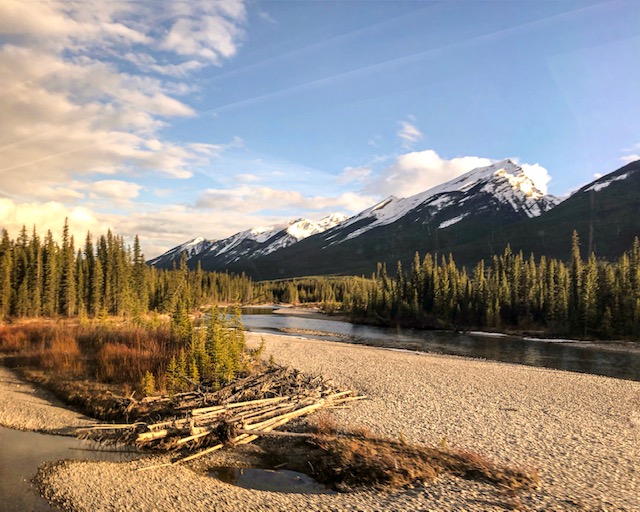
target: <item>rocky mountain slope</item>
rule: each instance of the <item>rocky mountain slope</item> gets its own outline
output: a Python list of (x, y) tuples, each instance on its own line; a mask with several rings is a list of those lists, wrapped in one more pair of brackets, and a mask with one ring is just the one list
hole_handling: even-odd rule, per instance
[(240, 232), (221, 240), (208, 240), (202, 237), (196, 238), (178, 246), (155, 258), (147, 263), (160, 268), (171, 268), (174, 264), (178, 265), (183, 253), (186, 253), (187, 263), (190, 267), (195, 267), (199, 260), (203, 268), (214, 266), (219, 269), (228, 264), (269, 254), (294, 244), (312, 235), (321, 233), (344, 221), (347, 217), (341, 214), (331, 214), (316, 222), (302, 218), (297, 219), (281, 225), (253, 228)]
[(168, 268), (186, 250), (189, 265), (193, 267), (199, 260), (203, 269), (245, 272), (258, 279), (268, 279), (301, 275), (339, 273), (370, 273), (378, 260), (395, 266), (396, 261), (412, 259), (415, 252), (446, 252), (452, 246), (503, 230), (511, 224), (537, 217), (560, 203), (558, 199), (545, 194), (525, 170), (510, 160), (503, 160), (486, 167), (481, 167), (431, 189), (407, 198), (390, 197), (348, 219), (332, 216), (316, 223), (302, 219), (285, 226), (247, 230), (220, 241), (196, 239), (175, 248), (150, 263)]

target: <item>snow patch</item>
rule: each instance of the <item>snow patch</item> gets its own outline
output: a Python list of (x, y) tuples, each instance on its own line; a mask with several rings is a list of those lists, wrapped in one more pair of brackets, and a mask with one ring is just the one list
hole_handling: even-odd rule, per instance
[(465, 213), (456, 217), (443, 222), (438, 226), (438, 229), (443, 229), (453, 225), (459, 222), (469, 214)]
[(585, 190), (585, 192), (592, 190), (596, 192), (600, 191), (608, 187), (612, 183), (616, 181), (625, 180), (629, 176), (629, 172), (624, 174), (620, 175), (603, 182), (596, 183)]

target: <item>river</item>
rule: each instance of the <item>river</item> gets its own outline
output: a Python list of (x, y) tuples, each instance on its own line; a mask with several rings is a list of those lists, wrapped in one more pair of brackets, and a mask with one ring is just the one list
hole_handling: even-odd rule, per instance
[(285, 334), (371, 345), (380, 347), (404, 349), (485, 359), (525, 365), (599, 375), (629, 380), (640, 381), (640, 351), (611, 350), (600, 344), (548, 341), (498, 335), (475, 334), (446, 331), (432, 331), (404, 328), (388, 328), (354, 324), (348, 322), (314, 318), (304, 315), (272, 314), (273, 310), (266, 308), (249, 308), (243, 312), (243, 321), (246, 329), (255, 332)]
[(38, 495), (32, 482), (39, 466), (45, 462), (68, 459), (123, 461), (139, 457), (139, 454), (108, 451), (92, 442), (84, 441), (71, 437), (13, 430), (0, 426), (0, 509), (4, 512), (42, 512), (56, 510), (50, 506), (46, 500)]

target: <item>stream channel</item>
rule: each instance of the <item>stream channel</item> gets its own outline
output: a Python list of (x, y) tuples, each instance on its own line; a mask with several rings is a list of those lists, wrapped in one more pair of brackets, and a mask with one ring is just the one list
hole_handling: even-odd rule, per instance
[(56, 510), (43, 498), (38, 495), (32, 482), (39, 466), (44, 462), (68, 459), (119, 461), (131, 460), (141, 455), (130, 452), (121, 452), (108, 451), (92, 442), (80, 440), (72, 437), (14, 430), (0, 426), (0, 509), (4, 512), (40, 512)]
[(469, 333), (369, 326), (334, 320), (313, 318), (307, 315), (274, 314), (274, 308), (254, 308), (245, 308), (242, 318), (246, 329), (253, 332), (297, 336), (369, 345), (392, 349), (400, 349), (485, 359), (510, 363), (612, 377), (622, 379), (640, 381), (640, 351), (635, 343), (636, 350), (613, 350), (604, 344), (575, 342), (564, 340), (540, 340), (487, 333)]

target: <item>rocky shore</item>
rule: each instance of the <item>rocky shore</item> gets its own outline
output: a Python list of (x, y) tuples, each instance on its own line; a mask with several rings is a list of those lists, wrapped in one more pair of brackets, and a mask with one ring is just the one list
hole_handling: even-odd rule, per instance
[[(376, 433), (417, 443), (447, 446), (474, 452), (511, 465), (537, 469), (542, 483), (539, 489), (515, 497), (493, 486), (446, 476), (429, 485), (392, 493), (364, 492), (345, 494), (291, 494), (248, 490), (218, 481), (202, 471), (208, 464), (230, 463), (231, 454), (223, 452), (193, 466), (179, 466), (139, 472), (135, 468), (149, 464), (149, 460), (124, 463), (70, 461), (41, 468), (38, 480), (42, 492), (59, 507), (70, 510), (195, 510), (241, 511), (246, 510), (365, 510), (501, 511), (506, 510), (567, 511), (640, 511), (640, 383), (636, 382), (493, 362), (385, 349), (277, 335), (246, 334), (252, 346), (264, 338), (266, 345), (265, 357), (273, 356), (276, 362), (330, 378), (369, 396), (369, 400), (354, 404), (351, 409), (334, 411), (338, 421), (353, 426), (364, 426)], [(44, 423), (54, 424), (47, 411), (31, 392), (24, 395), (4, 369), (0, 375), (0, 423), (17, 428), (40, 428)], [(55, 408), (59, 427), (87, 420), (67, 411)]]

